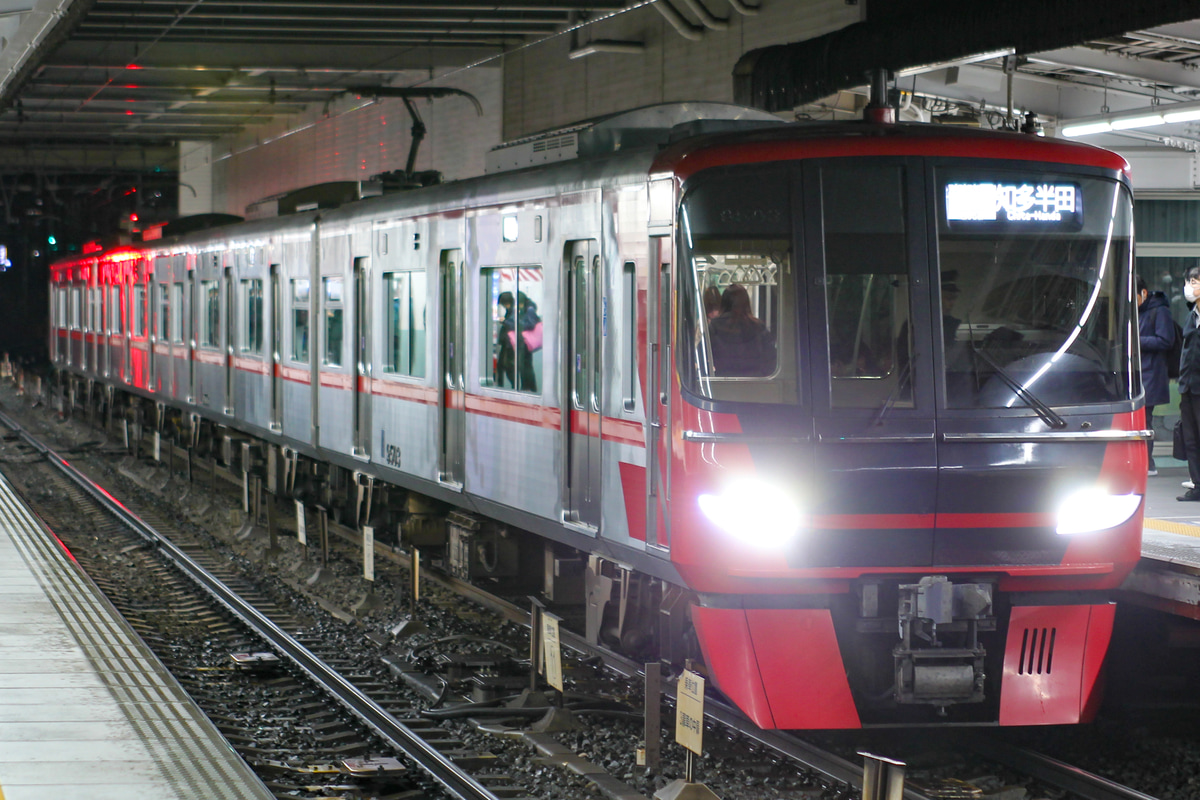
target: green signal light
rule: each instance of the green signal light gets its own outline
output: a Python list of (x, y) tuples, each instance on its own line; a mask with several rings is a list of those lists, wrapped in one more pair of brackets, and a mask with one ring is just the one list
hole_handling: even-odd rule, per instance
[(52, 235), (48, 237), (48, 244), (52, 246), (57, 244), (57, 240), (55, 236)]

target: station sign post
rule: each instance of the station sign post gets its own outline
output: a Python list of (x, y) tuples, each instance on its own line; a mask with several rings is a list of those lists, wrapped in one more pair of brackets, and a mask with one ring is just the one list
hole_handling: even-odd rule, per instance
[(654, 800), (720, 800), (717, 795), (705, 785), (694, 781), (694, 756), (703, 755), (704, 695), (705, 680), (703, 675), (686, 668), (678, 679), (676, 690), (676, 742), (686, 750), (685, 778), (675, 780), (655, 793)]

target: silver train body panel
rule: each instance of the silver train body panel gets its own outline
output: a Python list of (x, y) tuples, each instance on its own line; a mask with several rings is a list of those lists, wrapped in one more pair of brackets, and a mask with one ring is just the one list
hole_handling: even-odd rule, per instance
[[(115, 334), (86, 362), (83, 342), (67, 336), (71, 369), (108, 363), (108, 382), (295, 449), (489, 511), (512, 522), (614, 545), (616, 555), (647, 551), (629, 528), (646, 517), (644, 411), (636, 360), (639, 291), (644, 298), (648, 269), (646, 176), (653, 154), (648, 150), (487, 177), (364, 201), (340, 209), (233, 225), (142, 246), (153, 273), (146, 285), (148, 342)], [(496, 362), (497, 292), (506, 287), (535, 300), (542, 345), (530, 355), (537, 389), (505, 381)], [(394, 296), (417, 297), (422, 331), (409, 330), (410, 362), (398, 370), (389, 336)], [(142, 347), (150, 360), (144, 377), (128, 364), (130, 350)]]

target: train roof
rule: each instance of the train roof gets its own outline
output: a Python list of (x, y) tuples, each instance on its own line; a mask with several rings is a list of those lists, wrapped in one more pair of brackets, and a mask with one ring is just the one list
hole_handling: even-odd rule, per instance
[(739, 133), (719, 133), (695, 137), (669, 144), (655, 158), (652, 171), (657, 174), (671, 173), (683, 180), (706, 168), (734, 163), (765, 162), (811, 158), (863, 156), (909, 155), (1049, 162), (1094, 167), (1129, 174), (1129, 163), (1114, 152), (1082, 143), (1013, 132), (972, 129), (927, 123), (880, 124), (852, 121), (833, 123), (801, 122), (762, 128)]
[[(207, 241), (232, 235), (247, 239), (290, 231), (310, 230), (316, 219), (333, 226), (371, 219), (442, 213), (463, 208), (518, 204), (557, 193), (627, 185), (644, 180), (649, 175), (673, 175), (681, 181), (707, 168), (732, 164), (832, 157), (910, 155), (1045, 162), (1087, 166), (1128, 174), (1129, 164), (1117, 153), (1080, 143), (1011, 132), (979, 130), (925, 123), (807, 122), (769, 124), (765, 114), (729, 115), (729, 108), (713, 103), (694, 119), (686, 117), (687, 104), (672, 104), (670, 109), (653, 107), (606, 117), (570, 129), (582, 144), (575, 157), (351, 202), (342, 207), (234, 223), (101, 253), (62, 259), (53, 269), (144, 249), (167, 249), (178, 246), (202, 246)], [(522, 147), (562, 136), (563, 131), (550, 131), (505, 145)]]

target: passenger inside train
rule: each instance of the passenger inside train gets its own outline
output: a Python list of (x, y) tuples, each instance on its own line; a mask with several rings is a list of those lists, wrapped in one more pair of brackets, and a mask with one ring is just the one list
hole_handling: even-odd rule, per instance
[(774, 336), (764, 323), (753, 314), (749, 294), (744, 286), (734, 282), (723, 291), (721, 298), (720, 313), (709, 321), (712, 352), (715, 374), (724, 377), (769, 375), (775, 370), (776, 354)]

